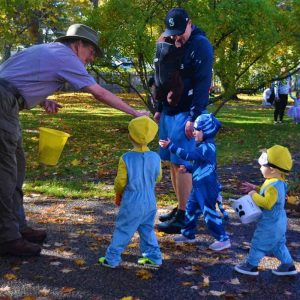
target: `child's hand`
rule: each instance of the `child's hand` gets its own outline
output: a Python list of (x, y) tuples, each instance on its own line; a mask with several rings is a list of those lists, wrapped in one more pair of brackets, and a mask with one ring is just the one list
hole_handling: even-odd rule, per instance
[(251, 191), (256, 189), (257, 186), (248, 182), (243, 182), (241, 187), (241, 191), (245, 193), (247, 193)]
[(184, 165), (180, 165), (180, 167), (178, 169), (179, 173), (186, 173), (187, 171), (186, 167)]
[(166, 139), (168, 140), (159, 140), (159, 145), (163, 148), (167, 148), (169, 146), (170, 142), (171, 142), (169, 138)]

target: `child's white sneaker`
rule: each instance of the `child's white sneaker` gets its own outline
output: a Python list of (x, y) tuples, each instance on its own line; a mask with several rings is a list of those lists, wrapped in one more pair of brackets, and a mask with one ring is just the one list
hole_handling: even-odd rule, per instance
[(181, 235), (174, 238), (175, 243), (179, 244), (182, 243), (188, 243), (192, 244), (196, 242), (196, 239), (190, 239), (184, 236), (185, 235)]
[(209, 246), (209, 250), (210, 249), (214, 251), (220, 251), (231, 247), (231, 245), (230, 240), (225, 240), (227, 241), (216, 241)]

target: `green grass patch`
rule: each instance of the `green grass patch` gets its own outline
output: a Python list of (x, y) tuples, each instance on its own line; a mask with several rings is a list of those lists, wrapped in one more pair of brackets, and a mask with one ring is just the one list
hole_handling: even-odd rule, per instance
[[(37, 192), (59, 197), (78, 198), (103, 197), (113, 198), (112, 186), (120, 156), (133, 147), (127, 137), (128, 133), (127, 128), (131, 116), (105, 106), (95, 100), (89, 95), (81, 93), (57, 94), (53, 98), (64, 106), (57, 115), (48, 115), (40, 108), (21, 112), (21, 120), (23, 131), (24, 147), (27, 158), (27, 170), (25, 192)], [(261, 108), (261, 97), (247, 97), (228, 104), (217, 115), (223, 125), (216, 139), (219, 165), (226, 165), (234, 162), (249, 163), (259, 156), (259, 149), (266, 148), (278, 143), (290, 148), (292, 154), (299, 152), (300, 127), (293, 124), (291, 119), (286, 117), (283, 125), (273, 125), (273, 109)], [(57, 166), (50, 167), (38, 164), (38, 155), (39, 127), (49, 127), (67, 132), (71, 134)], [(138, 109), (143, 109), (141, 102), (132, 94), (125, 94), (120, 96)], [(159, 196), (160, 200), (175, 203), (175, 195), (170, 192)], [(157, 139), (150, 144), (151, 150), (158, 150)], [(210, 111), (215, 111), (215, 106), (209, 106)]]

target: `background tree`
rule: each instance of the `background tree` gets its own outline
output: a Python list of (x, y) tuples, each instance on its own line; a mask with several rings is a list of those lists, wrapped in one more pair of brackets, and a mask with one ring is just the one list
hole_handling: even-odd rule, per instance
[(16, 49), (20, 46), (24, 46), (26, 47), (35, 44), (52, 41), (57, 35), (62, 34), (71, 23), (85, 21), (85, 16), (88, 12), (96, 3), (86, 0), (70, 0), (66, 1), (44, 0), (37, 1), (35, 0), (7, 0), (3, 1), (0, 1), (0, 23), (1, 21), (0, 32), (1, 38), (0, 43), (0, 47), (2, 55), (2, 60), (6, 60), (10, 55), (11, 49)]

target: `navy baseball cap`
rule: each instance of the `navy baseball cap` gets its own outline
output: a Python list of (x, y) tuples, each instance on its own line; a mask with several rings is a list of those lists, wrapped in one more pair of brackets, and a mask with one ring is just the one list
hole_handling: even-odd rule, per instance
[(185, 32), (187, 24), (189, 20), (189, 17), (186, 11), (182, 8), (172, 8), (167, 14), (165, 18), (165, 24), (166, 28), (163, 34), (165, 37), (184, 34), (183, 33)]

